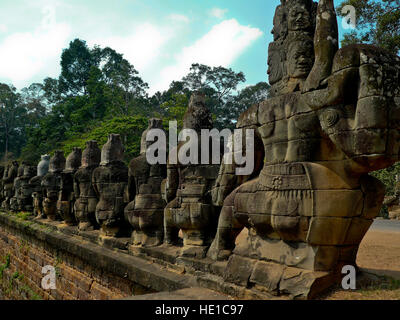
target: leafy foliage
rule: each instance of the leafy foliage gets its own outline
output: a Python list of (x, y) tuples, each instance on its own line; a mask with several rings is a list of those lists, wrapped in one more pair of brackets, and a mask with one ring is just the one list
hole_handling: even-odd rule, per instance
[(400, 0), (345, 0), (338, 6), (337, 11), (338, 15), (343, 17), (342, 8), (347, 5), (351, 5), (356, 9), (357, 25), (357, 29), (350, 32), (344, 35), (344, 39), (342, 45), (357, 43), (370, 43), (384, 48), (396, 54), (400, 53)]

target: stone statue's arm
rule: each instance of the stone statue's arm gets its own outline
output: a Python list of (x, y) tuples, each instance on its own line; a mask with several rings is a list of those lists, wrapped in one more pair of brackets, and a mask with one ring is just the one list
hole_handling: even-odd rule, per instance
[(96, 168), (93, 172), (92, 177), (92, 182), (93, 190), (94, 190), (97, 197), (98, 198), (100, 198), (100, 193), (97, 187), (96, 170)]
[(80, 192), (79, 185), (78, 181), (74, 175), (73, 180), (73, 190), (75, 199), (79, 198), (80, 196)]
[(322, 81), (331, 75), (333, 59), (339, 47), (338, 40), (338, 28), (334, 4), (334, 0), (320, 0), (318, 4), (316, 26), (316, 30), (314, 40), (315, 61), (312, 69), (304, 85), (303, 92), (306, 92), (318, 89), (320, 86)]
[(133, 172), (132, 171), (130, 167), (129, 169), (128, 178), (128, 182), (125, 191), (125, 202), (130, 202), (134, 200), (136, 195), (137, 190), (136, 189), (135, 177)]
[(176, 197), (176, 193), (179, 186), (179, 173), (178, 166), (169, 164), (167, 167), (167, 173), (166, 190), (166, 194), (167, 202), (169, 202), (175, 198)]

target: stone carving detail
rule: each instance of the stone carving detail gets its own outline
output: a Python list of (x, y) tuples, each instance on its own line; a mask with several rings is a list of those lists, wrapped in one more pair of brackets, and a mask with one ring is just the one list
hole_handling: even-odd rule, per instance
[(12, 163), (8, 165), (4, 173), (3, 177), (4, 199), (2, 203), (2, 208), (5, 210), (10, 210), (10, 201), (13, 196), (15, 191), (14, 188), (14, 180), (17, 176), (18, 172), (18, 163), (17, 161), (13, 161)]
[(86, 147), (82, 154), (81, 167), (76, 172), (74, 176), (74, 192), (76, 200), (74, 205), (75, 217), (79, 224), (78, 225), (79, 230), (86, 231), (94, 230), (96, 223), (96, 219), (95, 215), (98, 198), (93, 188), (92, 181), (92, 176), (93, 170), (99, 166), (101, 156), (101, 152), (97, 145), (97, 141), (92, 140), (86, 142)]
[(61, 185), (61, 174), (65, 167), (66, 160), (64, 154), (62, 150), (56, 150), (54, 156), (50, 160), (48, 173), (44, 176), (41, 183), (43, 194), (43, 212), (44, 216), (51, 220), (58, 220), (57, 207), (57, 203)]
[(93, 170), (93, 174), (92, 181), (94, 189), (99, 199), (96, 209), (96, 219), (101, 228), (101, 234), (105, 236), (117, 236), (121, 230), (121, 226), (124, 216), (124, 208), (126, 204), (124, 200), (124, 194), (126, 186), (128, 182), (128, 169), (123, 160), (124, 148), (119, 134), (110, 134), (107, 142), (103, 147), (101, 153), (101, 161), (100, 166)]
[(161, 164), (149, 165), (146, 156), (147, 147), (152, 144), (146, 142), (146, 137), (149, 130), (154, 129), (162, 129), (162, 121), (159, 119), (150, 119), (148, 128), (142, 133), (140, 155), (132, 160), (129, 165), (129, 175), (127, 191), (127, 195), (131, 201), (125, 209), (125, 219), (133, 226), (132, 241), (132, 245), (155, 246), (162, 244), (164, 231), (163, 226), (165, 202), (161, 194), (161, 184), (166, 175), (166, 164)]
[(29, 183), (32, 177), (34, 177), (36, 170), (36, 168), (28, 163), (26, 163), (24, 167), (23, 175), (21, 176), (20, 181), (20, 186), (19, 191), (17, 195), (17, 206), (19, 211), (23, 211), (32, 212), (33, 210), (33, 201), (32, 194), (33, 192), (32, 185)]
[(24, 173), (25, 167), (27, 164), (24, 160), (18, 168), (17, 172), (17, 176), (14, 180), (13, 186), (14, 194), (12, 198), (10, 200), (10, 209), (15, 212), (19, 211), (20, 209), (18, 203), (18, 201), (20, 190), (22, 183), (22, 177)]
[(82, 150), (75, 147), (71, 153), (67, 156), (65, 168), (61, 174), (61, 179), (60, 190), (58, 198), (57, 207), (58, 213), (66, 224), (71, 226), (76, 224), (76, 221), (74, 212), (75, 194), (74, 196), (73, 181), (75, 172), (78, 170), (81, 164)]
[[(338, 50), (337, 27), (333, 1), (321, 0), (318, 5), (314, 45), (315, 59), (308, 46), (309, 40), (313, 38), (313, 20), (305, 21), (314, 15), (315, 5), (305, 0), (287, 0), (277, 7), (274, 22), (274, 41), (269, 48), (269, 70), (273, 97), (254, 106), (241, 115), (237, 128), (256, 128), (264, 146), (264, 166), (257, 177), (238, 186), (220, 183), (213, 192), (216, 198), (230, 188), (236, 188), (224, 201), (219, 220), (217, 233), (207, 255), (216, 260), (229, 259), (225, 275), (226, 281), (245, 286), (257, 286), (273, 294), (285, 294), (299, 298), (311, 297), (340, 279), (342, 265), (354, 265), (359, 244), (381, 208), (385, 191), (382, 183), (367, 173), (390, 166), (399, 160), (400, 74), (400, 59), (378, 48), (367, 45), (353, 45)], [(235, 246), (235, 240), (242, 231), (245, 238)], [(221, 168), (219, 181), (224, 179), (224, 172), (230, 173), (228, 169)], [(299, 18), (296, 23), (291, 17), (294, 10)], [(303, 39), (303, 48), (292, 39)], [(287, 67), (278, 69), (281, 62)]]
[[(193, 141), (183, 143), (179, 143), (176, 150), (170, 150), (169, 159), (167, 167), (166, 197), (169, 202), (164, 211), (164, 226), (165, 230), (164, 239), (165, 244), (178, 245), (178, 232), (182, 230), (184, 247), (182, 251), (182, 255), (187, 256), (195, 256), (202, 257), (214, 237), (216, 224), (218, 217), (218, 209), (212, 205), (210, 190), (218, 175), (219, 165), (213, 165), (191, 164), (186, 165), (179, 162), (175, 165), (172, 161), (171, 154), (179, 154), (181, 147), (190, 145)], [(200, 136), (201, 129), (212, 129), (212, 123), (211, 114), (205, 105), (205, 95), (198, 93), (194, 93), (191, 98), (188, 109), (184, 117), (184, 129), (192, 129)], [(201, 146), (199, 141), (194, 147), (201, 154)], [(211, 151), (208, 163), (211, 163)]]
[(41, 156), (41, 161), (38, 163), (36, 176), (35, 176), (29, 180), (29, 184), (31, 188), (32, 192), (33, 204), (33, 213), (35, 217), (40, 218), (44, 218), (43, 207), (43, 192), (41, 183), (43, 178), (48, 172), (49, 168), (50, 156), (46, 154)]

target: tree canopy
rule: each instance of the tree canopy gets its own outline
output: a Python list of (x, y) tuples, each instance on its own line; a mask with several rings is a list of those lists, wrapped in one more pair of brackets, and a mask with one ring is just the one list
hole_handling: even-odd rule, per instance
[(61, 72), (58, 78), (45, 78), (42, 83), (34, 83), (18, 92), (12, 85), (0, 84), (0, 156), (5, 160), (16, 158), (37, 162), (41, 154), (50, 153), (61, 147), (67, 155), (75, 146), (84, 148), (86, 140), (95, 139), (102, 145), (110, 133), (120, 133), (126, 148), (126, 162), (138, 154), (141, 134), (146, 127), (148, 117), (161, 117), (166, 123), (170, 120), (177, 120), (180, 126), (191, 95), (195, 91), (200, 90), (206, 93), (208, 106), (213, 114), (215, 126), (219, 128), (233, 128), (240, 113), (252, 105), (266, 98), (268, 94), (269, 85), (264, 82), (238, 90), (238, 88), (245, 80), (244, 74), (222, 66), (214, 67), (194, 63), (185, 77), (173, 81), (167, 90), (149, 96), (148, 91), (149, 87), (132, 64), (112, 48), (95, 46), (91, 49), (82, 39), (75, 39), (62, 51), (60, 59)]
[(400, 54), (400, 0), (344, 0), (337, 8), (338, 16), (345, 17), (347, 14), (342, 12), (342, 8), (349, 4), (354, 7), (356, 11), (356, 29), (345, 34), (341, 45), (346, 45), (356, 43), (370, 43), (384, 48), (396, 54)]

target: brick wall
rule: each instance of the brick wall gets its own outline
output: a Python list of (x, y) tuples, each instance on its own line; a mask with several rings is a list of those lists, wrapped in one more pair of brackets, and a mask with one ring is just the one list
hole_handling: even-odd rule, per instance
[[(72, 254), (67, 251), (47, 247), (46, 242), (41, 239), (27, 238), (6, 226), (0, 224), (0, 299), (21, 299), (70, 300), (79, 299), (83, 300), (96, 299), (119, 299), (134, 295), (142, 294), (155, 291), (147, 290), (131, 281), (102, 270)], [(56, 290), (43, 290), (41, 286), (42, 278), (46, 275), (42, 274), (42, 267), (48, 265), (53, 266), (56, 271)]]

